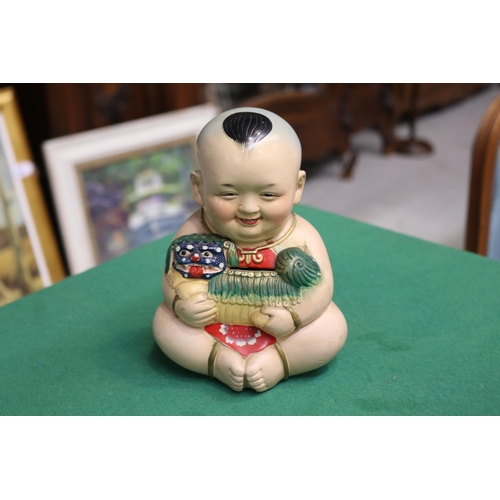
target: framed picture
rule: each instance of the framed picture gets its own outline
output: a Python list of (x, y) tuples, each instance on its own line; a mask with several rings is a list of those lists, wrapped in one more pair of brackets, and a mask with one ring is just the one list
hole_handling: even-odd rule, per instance
[(27, 141), (13, 89), (9, 87), (0, 89), (0, 306), (6, 304), (58, 281), (65, 276), (65, 271), (45, 203), (43, 194)]
[(196, 137), (205, 124), (218, 113), (218, 109), (210, 103), (47, 141), (43, 146), (69, 266), (71, 274), (77, 274), (139, 246), (176, 231), (197, 208), (191, 194), (189, 179), (190, 172), (197, 168), (195, 150)]

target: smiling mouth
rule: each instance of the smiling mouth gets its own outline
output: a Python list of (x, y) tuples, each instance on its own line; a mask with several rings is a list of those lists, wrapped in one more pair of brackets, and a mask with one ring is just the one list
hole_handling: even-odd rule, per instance
[(260, 220), (260, 218), (252, 219), (250, 219), (238, 218), (239, 222), (246, 226), (253, 226), (257, 224)]

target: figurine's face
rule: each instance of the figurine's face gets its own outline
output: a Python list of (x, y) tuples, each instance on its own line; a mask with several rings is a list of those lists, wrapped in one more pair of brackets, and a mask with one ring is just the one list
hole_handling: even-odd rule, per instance
[(219, 243), (206, 242), (196, 243), (187, 239), (184, 241), (179, 241), (174, 248), (174, 268), (182, 274), (186, 278), (200, 278), (209, 279), (223, 271), (226, 267), (226, 261), (222, 245)]
[(300, 171), (300, 152), (283, 141), (263, 141), (250, 150), (244, 150), (234, 142), (222, 135), (208, 142), (199, 152), (201, 170), (192, 174), (193, 194), (196, 200), (204, 209), (206, 220), (212, 230), (229, 238), (239, 245), (257, 245), (274, 238), (284, 229), (291, 217), (292, 207), (300, 201), (305, 181), (305, 172)]

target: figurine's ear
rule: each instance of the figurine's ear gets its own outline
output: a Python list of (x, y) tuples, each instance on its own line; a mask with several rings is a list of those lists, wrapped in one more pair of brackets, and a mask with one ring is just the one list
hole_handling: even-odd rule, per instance
[(305, 184), (306, 176), (306, 172), (302, 170), (299, 171), (297, 186), (293, 201), (294, 205), (298, 204), (300, 202), (303, 192)]
[(196, 202), (201, 206), (203, 206), (203, 200), (201, 192), (202, 186), (202, 175), (200, 169), (195, 171), (191, 172), (190, 176), (191, 188), (193, 197)]

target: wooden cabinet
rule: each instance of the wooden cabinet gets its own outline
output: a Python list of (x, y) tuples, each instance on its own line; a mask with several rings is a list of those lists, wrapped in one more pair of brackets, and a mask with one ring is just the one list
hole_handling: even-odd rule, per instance
[[(460, 101), (489, 86), (491, 84), (479, 83), (418, 83), (416, 106), (417, 114), (422, 114), (429, 111), (447, 106)], [(397, 113), (399, 117), (409, 111), (411, 107), (412, 84), (405, 83), (403, 84), (393, 84), (393, 90), (397, 107)]]
[(91, 84), (45, 84), (46, 102), (48, 118), (48, 126), (51, 137), (56, 137), (132, 120), (204, 103), (203, 88), (202, 84), (161, 84), (93, 83)]

